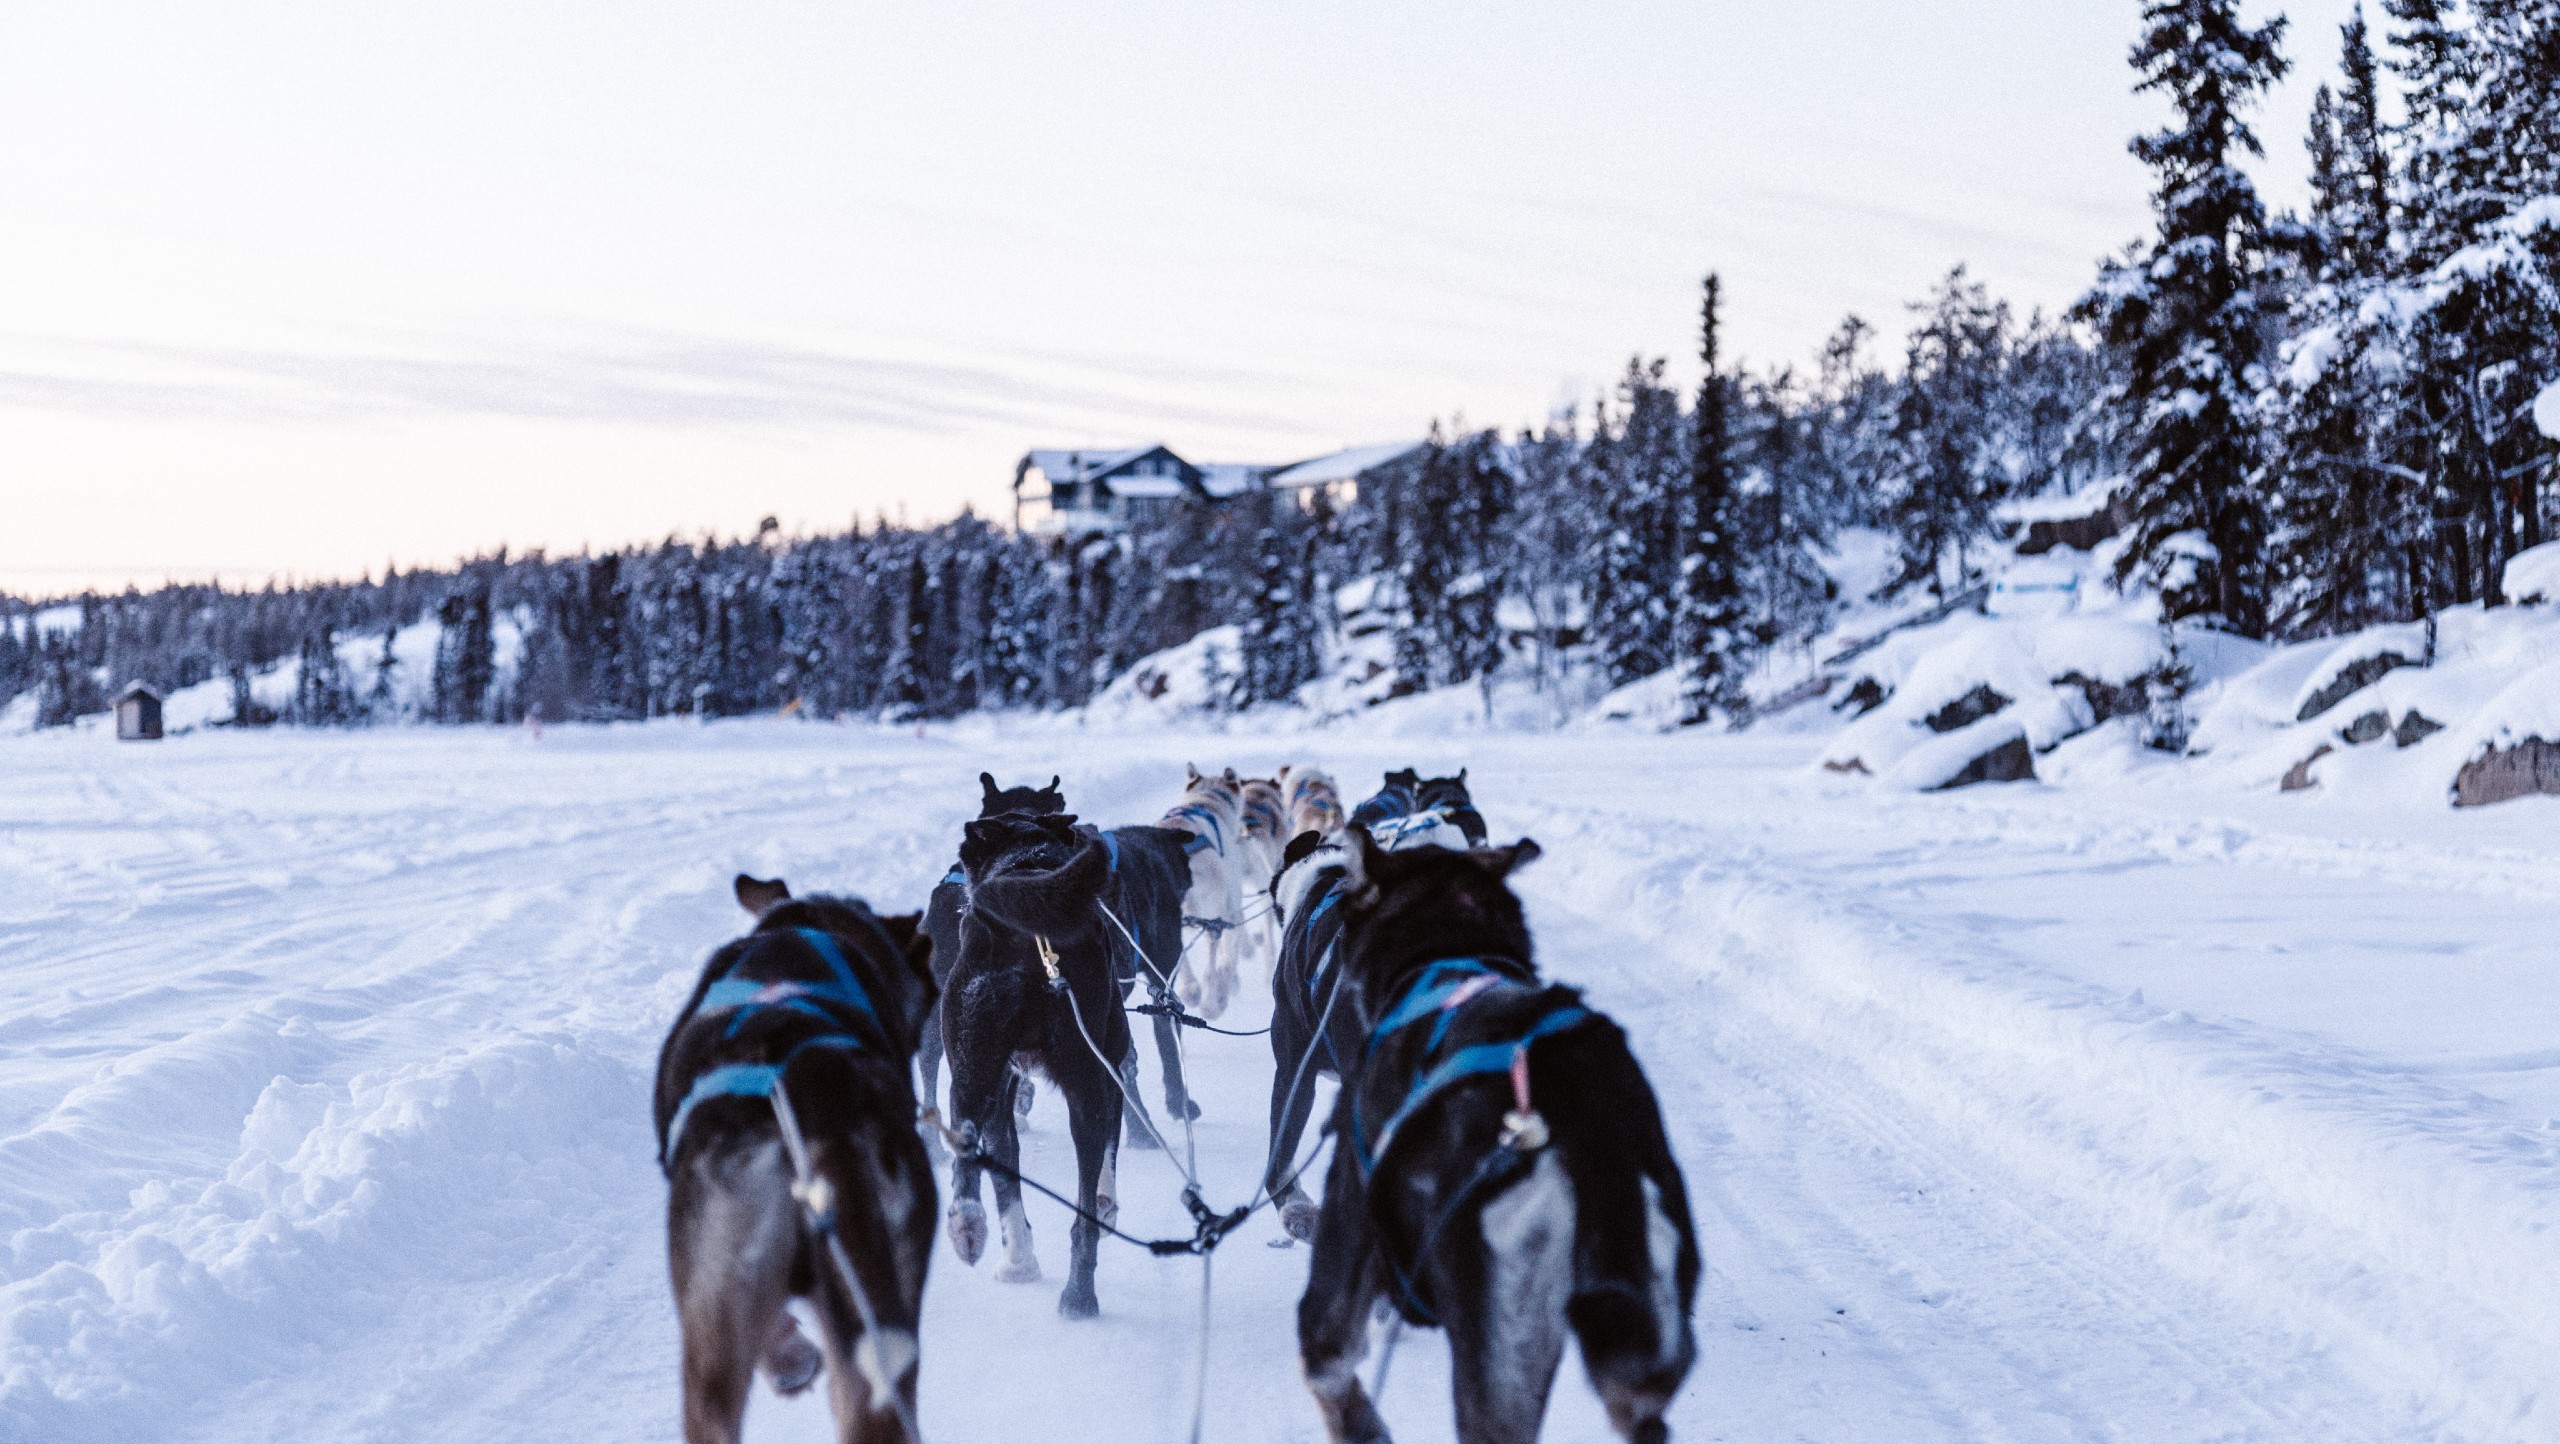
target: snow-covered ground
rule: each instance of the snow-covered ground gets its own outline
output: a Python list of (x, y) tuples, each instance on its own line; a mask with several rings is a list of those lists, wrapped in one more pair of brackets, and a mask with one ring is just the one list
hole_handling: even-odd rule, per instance
[[(1654, 1076), (1694, 1190), (1709, 1273), (1697, 1306), (1702, 1358), (1672, 1423), (1688, 1440), (2560, 1440), (2560, 976), (2549, 947), (2560, 883), (2560, 805), (2538, 798), (2465, 813), (2352, 791), (2288, 796), (2084, 739), (2039, 762), (2045, 781), (1921, 795), (1819, 770), (1820, 736), (1464, 733), (1426, 697), (1367, 726), (1266, 736), (979, 721), (917, 733), (773, 721), (582, 728), (212, 732), (119, 747), (94, 726), (0, 742), (0, 1440), (675, 1438), (675, 1347), (645, 1093), (657, 1042), (707, 951), (741, 925), (725, 884), (741, 868), (912, 908), (944, 867), (979, 772), (1064, 777), (1074, 810), (1104, 822), (1156, 817), (1193, 761), (1330, 765), (1357, 797), (1385, 765), (1466, 766), (1496, 833), (1536, 835), (1549, 856), (1521, 876), (1552, 974), (1582, 983), (1629, 1027)], [(1187, 1423), (1200, 1265), (1108, 1251), (1099, 1322), (1056, 1318), (1065, 1219), (1034, 1199), (1046, 1284), (1006, 1287), (938, 1252), (928, 1293), (923, 1418), (935, 1439), (1172, 1440)], [(1293, 1362), (1291, 1311), (1307, 1252), (1272, 1248), (1267, 1215), (1216, 1256), (1210, 1439), (1317, 1439)], [(1242, 1199), (1259, 1163), (1271, 1058), (1260, 1039), (1191, 1043), (1212, 1201)], [(1407, 1440), (1448, 1438), (1445, 1352), (1425, 1335), (1399, 1352), (1385, 1412)], [(1174, 1175), (1160, 1157), (1125, 1158), (1126, 1224), (1179, 1232)], [(752, 1438), (823, 1438), (823, 1405), (758, 1397)], [(1570, 1363), (1547, 1437), (1603, 1438), (1599, 1411)], [(1025, 1139), (1033, 1172), (1065, 1177), (1070, 1149), (1048, 1100)]]

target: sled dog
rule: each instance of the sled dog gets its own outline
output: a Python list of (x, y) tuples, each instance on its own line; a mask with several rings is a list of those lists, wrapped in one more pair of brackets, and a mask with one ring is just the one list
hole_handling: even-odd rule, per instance
[(1186, 763), (1186, 788), (1176, 806), (1165, 814), (1158, 825), (1188, 834), (1191, 884), (1182, 909), (1186, 939), (1177, 981), (1182, 1002), (1207, 1019), (1222, 1016), (1234, 994), (1242, 937), (1233, 935), (1244, 927), (1248, 876), (1254, 869), (1248, 853), (1242, 785), (1232, 769), (1208, 776)]
[(1689, 1315), (1700, 1268), (1683, 1177), (1670, 1153), (1654, 1094), (1617, 1026), (1535, 972), (1531, 939), (1506, 876), (1538, 855), (1534, 842), (1464, 852), (1428, 847), (1390, 853), (1354, 827), (1347, 852), (1340, 959), (1364, 1034), (1364, 1053), (1337, 1096), (1334, 1151), (1298, 1324), (1302, 1367), (1332, 1440), (1385, 1441), (1388, 1432), (1356, 1376), (1374, 1303), (1383, 1298), (1411, 1325), (1446, 1328), (1452, 1348), (1457, 1437), (1475, 1444), (1526, 1444), (1535, 1438), (1567, 1339), (1575, 1340), (1617, 1435), (1644, 1444), (1668, 1440), (1662, 1415), (1696, 1355)]
[[(1365, 1038), (1337, 970), (1340, 898), (1351, 860), (1346, 836), (1303, 831), (1290, 840), (1270, 896), (1281, 925), (1280, 952), (1273, 970), (1273, 1006), (1270, 1036), (1274, 1061), (1265, 1185), (1277, 1201), (1284, 1230), (1292, 1240), (1313, 1239), (1319, 1208), (1294, 1173), (1296, 1152), (1311, 1113), (1317, 1076), (1344, 1078), (1361, 1056)], [(1381, 793), (1362, 803), (1358, 814), (1381, 821), (1391, 834), (1390, 851), (1436, 844), (1460, 847), (1467, 835), (1460, 819), (1471, 821), (1478, 838), (1484, 829), (1465, 787), (1465, 775), (1425, 780), (1410, 768), (1386, 774)]]
[[(904, 1439), (899, 1413), (915, 1410), (918, 1317), (937, 1208), (932, 1170), (915, 1128), (911, 1058), (935, 993), (916, 916), (880, 918), (858, 899), (792, 896), (784, 882), (737, 877), (733, 892), (757, 921), (749, 933), (715, 951), (662, 1047), (652, 1100), (662, 1166), (669, 1180), (668, 1257), (682, 1335), (683, 1424), (688, 1444), (738, 1440), (753, 1372), (760, 1366), (785, 1394), (805, 1389), (823, 1368), (841, 1441)], [(832, 1198), (824, 1230), (795, 1194), (795, 1170), (775, 1095), (786, 1099), (814, 1175)], [(807, 1300), (821, 1325), (821, 1344), (810, 1344), (784, 1307), (792, 1296)]]
[(1277, 778), (1286, 822), (1282, 830), (1283, 842), (1302, 833), (1313, 832), (1320, 837), (1328, 837), (1342, 827), (1346, 820), (1338, 792), (1331, 778), (1319, 769), (1290, 766), (1281, 769)]
[[(1134, 1079), (1134, 1052), (1121, 1004), (1129, 979), (1122, 971), (1127, 948), (1103, 910), (1106, 905), (1143, 938), (1150, 929), (1164, 935), (1167, 969), (1178, 944), (1180, 899), (1189, 884), (1179, 834), (1147, 827), (1098, 832), (1061, 813), (1041, 816), (1004, 815), (967, 823), (960, 855), (969, 898), (961, 917), (959, 956), (950, 972), (942, 1025), (952, 1074), (951, 1115), (963, 1148), (954, 1158), (948, 1230), (956, 1256), (975, 1265), (988, 1239), (979, 1176), (992, 1171), (1005, 1255), (998, 1277), (1015, 1283), (1036, 1280), (1040, 1272), (1021, 1195), (1015, 1095), (1025, 1068), (1047, 1076), (1063, 1101), (1077, 1157), (1076, 1207), (1105, 1223), (1116, 1217), (1116, 1161), (1123, 1118), (1123, 1080)], [(1068, 1279), (1058, 1307), (1069, 1318), (1089, 1318), (1100, 1310), (1094, 1282), (1100, 1231), (1081, 1217), (1072, 1225)], [(1168, 1064), (1167, 1102), (1189, 1107), (1177, 1069)]]
[[(965, 870), (955, 861), (930, 894), (923, 927), (932, 941), (932, 955), (937, 985), (943, 984), (959, 954), (960, 917), (966, 906), (967, 887)], [(981, 819), (1010, 815), (1035, 816), (1065, 813), (1065, 803), (1057, 775), (1044, 787), (1021, 786), (1001, 789), (991, 774), (982, 772)], [(926, 1028), (917, 1053), (921, 1095), (928, 1118), (939, 1118), (940, 1076), (944, 1050), (938, 1000), (936, 1011)], [(939, 1164), (944, 1156), (938, 1134), (929, 1126), (925, 1133), (928, 1149)], [(1028, 1085), (1020, 1091), (1019, 1103), (1027, 1108), (1031, 1098)]]

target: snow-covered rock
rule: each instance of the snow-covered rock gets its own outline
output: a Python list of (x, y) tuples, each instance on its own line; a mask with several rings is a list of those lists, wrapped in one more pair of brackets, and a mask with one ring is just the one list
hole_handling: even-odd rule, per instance
[(2520, 552), (2507, 563), (2502, 575), (2502, 591), (2510, 603), (2529, 604), (2560, 601), (2560, 541), (2543, 543)]

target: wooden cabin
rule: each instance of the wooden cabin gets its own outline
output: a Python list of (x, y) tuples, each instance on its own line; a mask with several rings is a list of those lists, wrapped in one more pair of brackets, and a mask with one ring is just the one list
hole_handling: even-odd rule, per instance
[(137, 681), (128, 685), (114, 700), (117, 737), (121, 740), (160, 740), (163, 736), (163, 699), (161, 694), (144, 683)]

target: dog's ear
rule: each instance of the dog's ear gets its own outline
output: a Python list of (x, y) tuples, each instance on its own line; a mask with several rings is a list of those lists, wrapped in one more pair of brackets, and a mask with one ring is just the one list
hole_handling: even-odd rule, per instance
[(1285, 845), (1281, 870), (1285, 872), (1320, 847), (1323, 841), (1322, 834), (1314, 829), (1300, 831)]
[(1054, 774), (1045, 791), (1055, 794), (1059, 793), (1062, 783), (1061, 775)]
[(1355, 903), (1369, 903), (1374, 901), (1392, 866), (1391, 853), (1379, 846), (1366, 826), (1355, 825), (1349, 828), (1346, 875), (1346, 889)]
[(1202, 779), (1202, 775), (1193, 763), (1186, 761), (1185, 765), (1186, 775), (1186, 786), (1196, 784)]
[(1224, 769), (1222, 776), (1224, 781), (1231, 786), (1240, 785), (1239, 778), (1234, 768), (1231, 766)]
[(990, 773), (981, 771), (980, 778), (982, 785), (984, 802), (993, 802), (998, 798), (1002, 790)]
[(1038, 818), (1038, 826), (1049, 836), (1060, 841), (1072, 843), (1078, 839), (1075, 830), (1076, 816), (1071, 814), (1048, 814)]
[(1468, 769), (1463, 765), (1456, 776), (1456, 781), (1462, 786), (1466, 785), (1468, 774)]
[(904, 1024), (907, 1035), (913, 1037), (920, 1031), (936, 1000), (937, 992), (931, 967), (932, 939), (922, 928), (922, 913), (876, 917), (900, 952), (919, 985), (908, 993), (912, 1001)]
[(1506, 878), (1521, 867), (1535, 861), (1543, 855), (1541, 847), (1533, 839), (1524, 837), (1509, 846), (1497, 848), (1487, 847), (1474, 849), (1471, 854), (1498, 878)]
[(760, 918), (781, 903), (790, 899), (791, 895), (786, 883), (779, 878), (767, 882), (742, 873), (733, 880), (733, 892), (742, 908)]
[(903, 953), (910, 950), (921, 933), (921, 912), (901, 915), (875, 915), (875, 919)]

